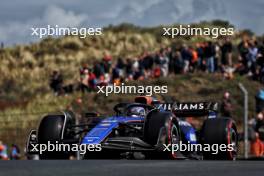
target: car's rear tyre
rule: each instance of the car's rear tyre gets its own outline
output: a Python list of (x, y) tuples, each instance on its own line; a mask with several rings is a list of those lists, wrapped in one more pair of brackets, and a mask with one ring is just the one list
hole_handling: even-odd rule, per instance
[[(202, 143), (204, 146), (209, 144), (210, 148), (211, 146), (211, 151), (204, 151), (203, 153), (203, 157), (204, 159), (215, 160), (235, 160), (237, 155), (238, 146), (238, 142), (237, 129), (235, 123), (232, 119), (228, 118), (215, 118), (211, 119), (207, 119), (204, 123), (201, 132), (201, 139)], [(212, 146), (214, 145), (218, 145), (218, 153), (215, 152), (217, 151), (212, 151)], [(220, 151), (220, 146), (221, 144), (223, 147), (223, 143), (226, 147), (226, 149), (221, 149), (223, 151)], [(212, 154), (215, 153), (217, 154)]]
[(172, 145), (175, 144), (179, 144), (180, 139), (179, 128), (178, 123), (176, 118), (172, 113), (168, 112), (161, 112), (154, 110), (150, 112), (146, 118), (144, 126), (144, 141), (154, 146), (156, 146), (156, 150), (157, 151), (153, 152), (146, 153), (146, 158), (152, 158), (159, 159), (157, 158), (166, 159), (173, 159), (177, 158), (177, 156), (176, 152), (173, 152), (166, 150), (164, 145), (171, 146), (168, 148), (172, 149)]
[[(38, 143), (41, 144), (48, 144), (48, 142), (52, 144), (57, 144), (61, 143), (63, 139), (67, 139), (68, 135), (66, 130), (68, 126), (74, 123), (74, 119), (69, 118), (67, 115), (48, 115), (43, 118), (40, 123), (38, 131)], [(49, 152), (51, 151), (46, 151), (41, 154), (39, 154), (39, 158), (42, 159), (69, 159), (70, 155), (68, 152), (63, 152), (55, 151)]]

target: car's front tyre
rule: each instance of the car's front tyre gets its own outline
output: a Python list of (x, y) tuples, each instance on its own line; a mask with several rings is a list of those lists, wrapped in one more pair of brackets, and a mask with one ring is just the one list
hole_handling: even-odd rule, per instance
[[(177, 152), (172, 152), (172, 146), (175, 145), (179, 144), (180, 138), (179, 128), (177, 120), (175, 116), (170, 112), (161, 112), (155, 110), (149, 113), (145, 121), (144, 128), (144, 140), (148, 143), (154, 146), (156, 146), (156, 150), (155, 152), (151, 152), (146, 154), (146, 158), (155, 158), (173, 159), (177, 158)], [(170, 151), (165, 147), (166, 145), (170, 150)]]

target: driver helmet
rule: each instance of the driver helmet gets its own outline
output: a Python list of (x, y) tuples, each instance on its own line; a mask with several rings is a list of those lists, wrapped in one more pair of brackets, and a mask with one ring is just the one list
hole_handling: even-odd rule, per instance
[(134, 117), (144, 117), (146, 114), (146, 110), (142, 107), (133, 107), (128, 111), (128, 115)]

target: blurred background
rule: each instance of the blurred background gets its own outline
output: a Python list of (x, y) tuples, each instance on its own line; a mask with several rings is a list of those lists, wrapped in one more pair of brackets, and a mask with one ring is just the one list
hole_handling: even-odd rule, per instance
[[(28, 134), (31, 129), (37, 128), (39, 121), (45, 113), (66, 109), (72, 110), (81, 117), (84, 112), (95, 109), (101, 113), (112, 113), (112, 106), (118, 102), (132, 101), (135, 95), (112, 95), (108, 97), (96, 93), (96, 85), (104, 85), (119, 84), (123, 82), (130, 85), (168, 85), (169, 92), (166, 96), (155, 95), (158, 99), (181, 101), (219, 101), (221, 115), (230, 116), (236, 120), (241, 133), (243, 122), (243, 95), (238, 87), (238, 83), (242, 83), (249, 92), (249, 114), (252, 145), (259, 144), (259, 139), (264, 140), (259, 127), (263, 122), (263, 104), (264, 95), (262, 91), (264, 80), (264, 33), (263, 29), (264, 21), (264, 2), (260, 0), (245, 1), (233, 0), (188, 0), (184, 1), (176, 0), (141, 0), (127, 1), (115, 0), (111, 1), (103, 0), (99, 1), (87, 0), (65, 1), (51, 0), (41, 1), (30, 0), (26, 1), (18, 0), (9, 1), (3, 0), (0, 9), (0, 134), (1, 148), (5, 148), (5, 153), (9, 153), (13, 150), (12, 143), (19, 147), (22, 156)], [(35, 36), (31, 36), (31, 27), (45, 27), (49, 25), (58, 25), (62, 27), (103, 27), (103, 36), (87, 36), (84, 40), (77, 36), (48, 37), (41, 40)], [(163, 36), (162, 27), (176, 27), (181, 24), (185, 25), (189, 24), (193, 27), (235, 27), (235, 32), (233, 36), (221, 36), (215, 40), (208, 36), (180, 36), (173, 39)], [(258, 151), (253, 150), (252, 155), (263, 156), (264, 146)]]

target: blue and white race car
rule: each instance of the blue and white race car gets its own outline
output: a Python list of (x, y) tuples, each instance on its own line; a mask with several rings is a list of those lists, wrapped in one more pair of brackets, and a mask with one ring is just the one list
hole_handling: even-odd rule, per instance
[[(119, 103), (114, 108), (115, 114), (103, 117), (95, 113), (86, 113), (87, 123), (78, 123), (74, 114), (68, 111), (51, 114), (44, 116), (40, 123), (39, 128), (31, 131), (27, 144), (27, 149), (30, 154), (33, 146), (37, 144), (55, 143), (57, 144), (100, 145), (100, 151), (88, 151), (81, 155), (77, 152), (57, 151), (47, 151), (39, 154), (40, 159), (67, 159), (71, 156), (77, 156), (84, 159), (119, 158), (127, 158), (164, 159), (190, 158), (201, 159), (216, 159), (235, 160), (237, 153), (237, 129), (234, 121), (229, 118), (217, 117), (217, 103), (211, 102), (185, 103), (161, 103), (151, 97), (140, 96), (135, 98), (135, 102), (129, 103)], [(192, 118), (206, 117), (200, 129), (194, 128), (194, 126), (185, 120), (187, 116)], [(199, 150), (190, 150), (190, 148), (184, 150), (180, 150), (180, 145), (188, 146), (199, 145)], [(209, 149), (214, 145), (222, 146), (220, 151), (214, 152)], [(222, 150), (225, 146), (229, 146), (226, 150)], [(205, 150), (206, 144), (208, 148)], [(232, 150), (227, 149), (232, 148)]]

